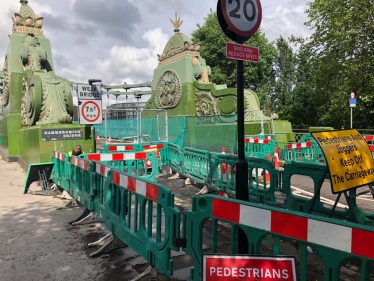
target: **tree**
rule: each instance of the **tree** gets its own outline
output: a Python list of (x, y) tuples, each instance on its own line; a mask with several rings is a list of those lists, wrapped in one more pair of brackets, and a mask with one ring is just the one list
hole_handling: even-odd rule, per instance
[[(232, 42), (222, 31), (219, 24), (216, 12), (211, 11), (207, 16), (203, 25), (197, 25), (197, 29), (192, 34), (192, 42), (201, 44), (200, 53), (212, 70), (211, 81), (217, 84), (226, 84), (230, 87), (236, 87), (236, 60), (227, 59), (226, 54), (226, 42)], [(272, 66), (276, 51), (275, 47), (267, 40), (263, 32), (259, 30), (247, 41), (243, 44), (260, 48), (260, 63), (244, 62), (244, 80), (245, 87), (253, 90), (258, 94), (262, 105), (267, 102), (269, 93), (275, 80), (274, 72)]]
[(296, 56), (286, 40), (281, 37), (275, 41), (277, 51), (274, 62), (274, 68), (276, 80), (274, 88), (274, 91), (271, 95), (271, 101), (272, 109), (277, 112), (281, 119), (285, 119), (290, 120), (292, 117), (292, 109), (294, 102), (293, 89), (295, 85), (296, 75), (296, 67), (297, 61)]
[(322, 105), (317, 110), (320, 122), (337, 128), (349, 126), (349, 108), (348, 101), (350, 91), (356, 91), (358, 101), (355, 111), (356, 121), (354, 126), (366, 128), (374, 125), (374, 98), (373, 94), (374, 86), (373, 72), (374, 68), (374, 0), (343, 1), (335, 0), (316, 0), (309, 3), (310, 7), (307, 11), (310, 20), (306, 24), (314, 33), (310, 38), (293, 40), (301, 43), (303, 48), (311, 55), (310, 60), (313, 71), (311, 78), (315, 88), (315, 95)]

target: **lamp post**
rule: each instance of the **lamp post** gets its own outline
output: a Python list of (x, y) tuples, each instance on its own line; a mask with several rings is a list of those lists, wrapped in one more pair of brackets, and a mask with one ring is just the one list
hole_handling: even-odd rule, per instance
[[(92, 125), (90, 126), (91, 132), (91, 138), (93, 142), (94, 148), (95, 153), (96, 151), (96, 141), (95, 137), (94, 126)], [(92, 86), (93, 83), (100, 83), (103, 81), (100, 79), (88, 79), (88, 84)]]

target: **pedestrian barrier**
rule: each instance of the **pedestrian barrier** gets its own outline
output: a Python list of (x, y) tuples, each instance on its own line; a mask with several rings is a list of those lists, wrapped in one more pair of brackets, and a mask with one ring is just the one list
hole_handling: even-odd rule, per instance
[(212, 171), (211, 166), (211, 153), (206, 151), (192, 148), (184, 148), (182, 151), (183, 158), (182, 163), (183, 163), (182, 174), (189, 178), (208, 185), (211, 185), (211, 175)]
[(255, 157), (266, 159), (266, 158), (269, 153), (272, 157), (274, 150), (276, 146), (275, 140), (271, 138), (271, 136), (267, 137), (269, 138), (262, 139), (258, 137), (252, 137), (246, 137), (245, 140), (244, 147), (244, 151), (246, 156)]
[(91, 195), (93, 194), (91, 191), (91, 174), (93, 171), (93, 163), (85, 159), (79, 158), (81, 157), (72, 156), (71, 159), (70, 187), (69, 193), (80, 202), (84, 205), (90, 209), (93, 207), (90, 205), (92, 200)]
[(291, 144), (286, 145), (283, 150), (283, 159), (284, 159), (286, 163), (294, 162), (298, 162), (313, 163), (317, 164), (319, 163), (321, 158), (317, 157), (321, 155), (318, 154), (312, 141), (306, 141), (308, 142), (303, 142)]
[(57, 151), (53, 151), (52, 154), (52, 161), (54, 165), (53, 170), (51, 177), (53, 181), (64, 189), (68, 191), (70, 190), (69, 178), (70, 168), (70, 164), (69, 157), (67, 153)]
[[(115, 161), (116, 157), (128, 159), (132, 154), (134, 160), (150, 159), (155, 166), (157, 166), (157, 159), (152, 152), (142, 152), (116, 156), (112, 154), (112, 159), (103, 153), (99, 158), (96, 154), (86, 154), (85, 159), (72, 156), (71, 191), (72, 196), (89, 209), (104, 219), (107, 227), (111, 232), (148, 261), (152, 265), (165, 274), (172, 275), (173, 271), (173, 263), (170, 257), (171, 250), (179, 250), (179, 248), (173, 245), (173, 237), (179, 237), (180, 215), (179, 211), (174, 205), (174, 194), (165, 187), (154, 183), (154, 176), (146, 174), (142, 177), (132, 177), (119, 170), (124, 167), (122, 161)], [(95, 159), (99, 159), (108, 164), (103, 164)], [(119, 164), (113, 167), (113, 163)]]
[(365, 135), (364, 138), (368, 144), (369, 147), (372, 154), (373, 159), (374, 157), (374, 135)]
[(136, 151), (148, 151), (152, 150), (157, 151), (160, 161), (159, 166), (166, 165), (167, 163), (167, 150), (168, 144), (166, 143), (153, 143), (151, 144), (108, 144), (104, 145), (103, 149), (103, 153), (125, 152)]
[(182, 173), (182, 151), (179, 145), (178, 145), (170, 143), (168, 145), (167, 159), (171, 168), (175, 171), (179, 173)]
[[(183, 250), (194, 258), (194, 266), (190, 270), (190, 280), (197, 281), (202, 279), (202, 257), (205, 252), (203, 242), (211, 241), (211, 245), (204, 244), (206, 248), (211, 249), (209, 253), (229, 254), (233, 255), (237, 254), (237, 236), (238, 228), (242, 229), (248, 242), (248, 254), (263, 254), (261, 244), (268, 237), (272, 237), (274, 244), (272, 248), (274, 255), (282, 254), (282, 245), (288, 241), (299, 246), (296, 258), (299, 262), (299, 280), (308, 280), (308, 255), (307, 248), (311, 246), (322, 260), (324, 265), (324, 280), (340, 281), (340, 270), (345, 261), (353, 258), (360, 261), (361, 281), (369, 280), (370, 262), (374, 261), (374, 232), (374, 228), (355, 224), (336, 219), (328, 219), (313, 215), (302, 214), (286, 210), (210, 195), (205, 195), (192, 198), (192, 209), (183, 212), (183, 219), (185, 226), (182, 234), (186, 241), (186, 246)], [(231, 232), (231, 240), (226, 251), (218, 247), (218, 230), (224, 223)], [(210, 236), (204, 239), (204, 228), (207, 221), (212, 229)]]
[[(54, 151), (52, 159), (54, 164), (53, 179), (60, 180), (62, 176), (66, 175), (66, 189), (81, 203), (104, 219), (107, 227), (111, 232), (144, 258), (161, 272), (168, 275), (173, 274), (173, 262), (171, 258), (171, 250), (177, 251), (181, 248), (194, 259), (194, 266), (191, 270), (191, 280), (201, 280), (201, 271), (203, 248), (204, 223), (209, 220), (212, 224), (212, 253), (218, 253), (217, 233), (219, 223), (228, 223), (231, 230), (231, 255), (236, 253), (236, 234), (239, 228), (243, 229), (249, 242), (249, 254), (260, 254), (260, 245), (267, 236), (271, 235), (274, 240), (274, 255), (280, 254), (281, 245), (287, 238), (300, 244), (300, 280), (306, 280), (307, 270), (307, 246), (312, 247), (324, 259), (326, 280), (338, 280), (340, 267), (345, 259), (357, 258), (362, 261), (361, 280), (368, 280), (368, 262), (374, 259), (374, 255), (371, 250), (374, 242), (374, 230), (372, 226), (364, 226), (374, 224), (374, 214), (361, 211), (356, 203), (355, 190), (349, 190), (350, 206), (354, 209), (334, 210), (325, 206), (318, 195), (312, 209), (312, 199), (294, 195), (291, 190), (291, 176), (296, 175), (307, 175), (313, 180), (315, 193), (317, 192), (320, 182), (325, 176), (326, 166), (308, 163), (296, 162), (286, 163), (283, 170), (274, 169), (275, 163), (267, 159), (247, 157), (249, 180), (249, 200), (261, 204), (251, 203), (209, 195), (204, 195), (192, 198), (193, 208), (183, 212), (182, 221), (178, 210), (174, 205), (174, 195), (169, 189), (154, 182), (157, 171), (145, 173), (144, 161), (149, 159), (155, 168), (159, 161), (153, 152), (138, 151), (106, 153), (90, 153), (69, 159), (65, 153)], [(237, 160), (236, 155), (217, 154), (212, 158), (211, 153), (191, 148), (185, 148), (181, 151), (179, 146), (169, 144), (167, 154), (169, 164), (177, 169), (181, 169), (182, 173), (201, 183), (208, 183), (219, 190), (235, 195), (236, 188), (235, 177), (235, 164)], [(270, 174), (270, 183), (258, 176), (260, 170)], [(277, 193), (282, 193), (286, 198), (283, 203), (278, 201)], [(353, 219), (353, 210), (358, 223), (352, 223)], [(226, 164), (226, 173), (223, 173), (222, 164)], [(333, 229), (339, 234), (338, 238), (333, 235)], [(151, 150), (156, 147), (144, 147)], [(348, 241), (345, 246), (342, 241)]]

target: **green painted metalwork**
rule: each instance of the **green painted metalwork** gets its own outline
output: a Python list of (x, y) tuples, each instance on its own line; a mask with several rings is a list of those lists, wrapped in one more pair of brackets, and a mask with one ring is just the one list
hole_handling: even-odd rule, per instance
[[(300, 254), (296, 257), (300, 262), (300, 280), (307, 280), (307, 247), (312, 246), (322, 260), (325, 267), (324, 274), (324, 280), (338, 281), (340, 268), (347, 259), (357, 258), (361, 263), (361, 280), (369, 280), (369, 270), (368, 266), (369, 262), (374, 260), (374, 255), (368, 251), (361, 251), (363, 254), (353, 254), (350, 245), (351, 241), (345, 241), (346, 245), (340, 245), (340, 249), (335, 245), (323, 243), (311, 242), (307, 236), (301, 235), (297, 231), (278, 228), (268, 229), (276, 222), (272, 218), (266, 225), (266, 219), (260, 223), (259, 218), (254, 214), (266, 216), (267, 213), (270, 217), (287, 218), (291, 220), (280, 222), (288, 227), (295, 221), (304, 222), (313, 224), (314, 222), (326, 227), (320, 231), (326, 236), (338, 235), (337, 229), (351, 229), (352, 233), (364, 233), (369, 237), (374, 237), (374, 229), (371, 227), (363, 226), (336, 219), (328, 219), (313, 215), (308, 215), (246, 202), (209, 195), (204, 195), (197, 197), (193, 197), (191, 210), (185, 211), (183, 213), (184, 226), (182, 234), (187, 241), (187, 245), (183, 250), (194, 258), (194, 266), (190, 272), (190, 281), (202, 280), (202, 256), (204, 252), (203, 245), (204, 222), (212, 220), (212, 227), (217, 228), (222, 223), (229, 224), (229, 229), (231, 229), (231, 246), (229, 251), (217, 250), (218, 241), (217, 230), (212, 228), (211, 247), (211, 253), (228, 254), (237, 255), (237, 246), (236, 234), (239, 227), (244, 230), (249, 243), (248, 254), (261, 254), (260, 244), (266, 236), (270, 235), (275, 238), (273, 251), (275, 255), (279, 254), (280, 245), (286, 240), (296, 241), (300, 246)], [(239, 209), (247, 208), (249, 217), (253, 213), (253, 218), (241, 217), (232, 214)], [(353, 241), (365, 247), (373, 247), (374, 243), (372, 239), (365, 241)], [(296, 226), (289, 228), (294, 229), (306, 227), (305, 225)], [(217, 211), (217, 206), (226, 206), (228, 207)], [(253, 225), (262, 225), (262, 227), (257, 227)], [(351, 239), (355, 239), (359, 240), (358, 236)], [(244, 221), (241, 224), (239, 220)]]
[[(85, 126), (72, 125), (73, 107), (73, 101), (69, 83), (66, 79), (56, 76), (52, 56), (50, 41), (44, 36), (42, 28), (43, 18), (37, 17), (26, 1), (21, 1), (21, 7), (19, 13), (15, 13), (12, 32), (9, 38), (8, 48), (5, 57), (1, 90), (2, 94), (1, 101), (3, 108), (3, 117), (0, 121), (0, 128), (3, 141), (0, 145), (1, 150), (9, 157), (20, 157), (27, 163), (49, 162), (50, 152), (55, 149), (53, 141), (42, 142), (40, 131), (45, 128), (52, 128), (58, 130), (64, 128), (64, 124), (69, 124), (69, 127), (78, 127), (85, 130)], [(85, 138), (76, 141), (85, 146), (86, 151), (95, 151), (94, 141), (89, 132), (85, 134)], [(70, 141), (61, 140), (67, 150), (61, 149), (66, 152), (78, 143), (72, 145)]]

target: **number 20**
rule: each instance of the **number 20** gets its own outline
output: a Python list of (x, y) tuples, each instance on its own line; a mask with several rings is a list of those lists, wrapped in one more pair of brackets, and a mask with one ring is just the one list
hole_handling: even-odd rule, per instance
[[(253, 1), (254, 0), (245, 0), (244, 3), (243, 7), (244, 13), (245, 18), (249, 21), (253, 21), (255, 19), (256, 15), (255, 5)], [(236, 2), (236, 6), (231, 12), (230, 10), (229, 16), (232, 17), (236, 18), (240, 18), (240, 14), (236, 13), (240, 10), (240, 0), (235, 0)], [(247, 10), (247, 6), (251, 4), (253, 12), (252, 16), (248, 16)], [(229, 3), (232, 4), (232, 1), (234, 0), (229, 0)]]

